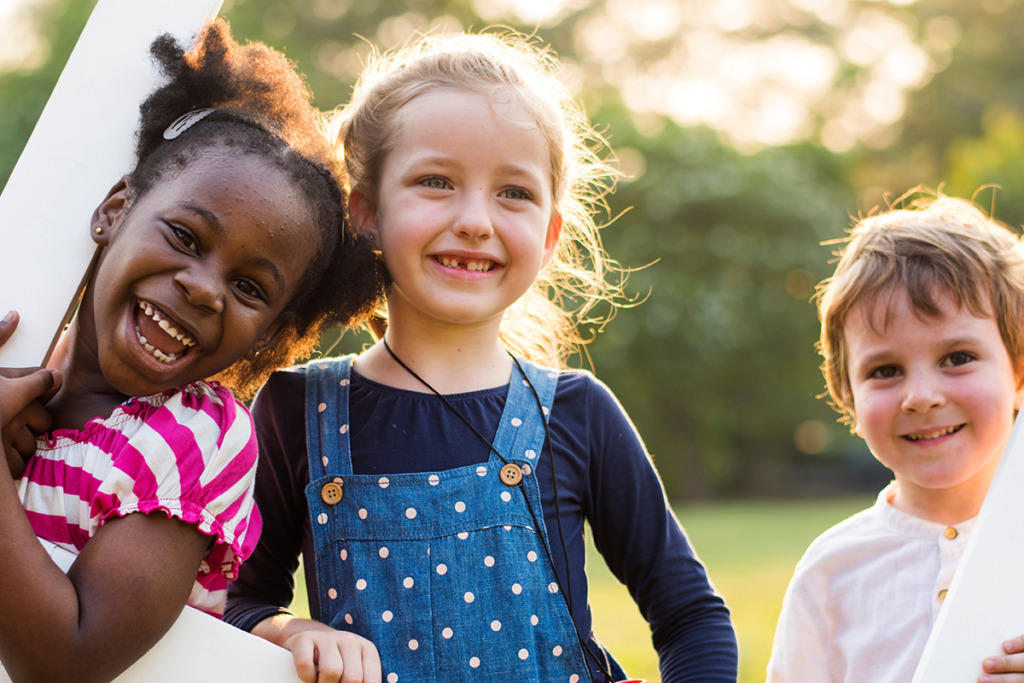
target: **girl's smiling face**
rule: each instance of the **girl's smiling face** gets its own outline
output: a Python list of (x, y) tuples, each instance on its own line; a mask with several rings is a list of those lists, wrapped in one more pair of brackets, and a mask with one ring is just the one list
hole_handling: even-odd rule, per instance
[(554, 209), (550, 148), (537, 126), (518, 106), (466, 92), (442, 88), (417, 96), (400, 111), (397, 141), (384, 162), (374, 204), (356, 189), (350, 203), (356, 228), (375, 232), (383, 257), (394, 282), (388, 296), (389, 318), (400, 323), (416, 320), (443, 325), (483, 324), (497, 326), (504, 311), (527, 291), (551, 256), (557, 243), (561, 221)]
[(257, 156), (219, 147), (206, 152), (179, 172), (169, 171), (127, 209), (128, 188), (122, 183), (99, 208), (93, 221), (95, 241), (106, 247), (90, 285), (80, 327), (93, 330), (99, 369), (109, 387), (126, 396), (149, 395), (216, 375), (247, 354), (270, 345), (279, 328), (276, 320), (294, 294), (320, 242), (302, 195), (283, 171)]
[(887, 325), (882, 306), (867, 311), (859, 305), (849, 314), (844, 330), (857, 432), (864, 438), (876, 458), (895, 473), (898, 486), (894, 505), (926, 519), (930, 512), (955, 508), (977, 514), (1009, 437), (1015, 410), (1020, 408), (1024, 394), (994, 318), (974, 316), (969, 310), (958, 309), (950, 294), (937, 297), (943, 316), (930, 318), (913, 309), (906, 291), (894, 295), (892, 314)]

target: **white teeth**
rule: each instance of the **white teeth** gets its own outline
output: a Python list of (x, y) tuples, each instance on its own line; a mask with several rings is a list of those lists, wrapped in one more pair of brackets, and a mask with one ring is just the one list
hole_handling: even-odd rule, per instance
[(905, 437), (912, 441), (927, 440), (933, 439), (956, 432), (962, 425), (957, 425), (938, 430), (932, 433), (920, 434), (909, 434)]
[[(182, 342), (187, 348), (194, 345), (193, 340), (177, 330), (166, 316), (156, 307), (148, 302), (139, 300), (139, 307), (145, 314), (153, 319), (166, 333)], [(175, 354), (166, 354), (155, 347), (142, 334), (136, 325), (135, 330), (140, 344), (154, 357), (163, 362), (173, 362), (184, 356), (187, 349)]]
[(178, 330), (171, 324), (167, 318), (163, 318), (158, 323), (161, 328), (166, 331), (168, 335), (174, 337), (180, 341), (184, 335), (178, 332)]
[(487, 260), (466, 260), (464, 263), (457, 259), (441, 255), (438, 259), (445, 267), (460, 268), (476, 272), (488, 272), (494, 267), (494, 262)]

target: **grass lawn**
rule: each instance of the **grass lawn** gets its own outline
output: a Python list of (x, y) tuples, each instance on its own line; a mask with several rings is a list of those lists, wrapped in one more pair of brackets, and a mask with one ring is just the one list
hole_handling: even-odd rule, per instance
[[(785, 589), (796, 563), (810, 542), (824, 530), (874, 502), (869, 498), (851, 498), (827, 501), (719, 503), (677, 508), (676, 512), (716, 586), (731, 608), (740, 643), (740, 683), (763, 683), (776, 623)], [(591, 546), (588, 564), (595, 632), (632, 676), (647, 679), (649, 683), (660, 683), (657, 659), (650, 642), (650, 632), (625, 588), (608, 572), (601, 558)], [(302, 616), (309, 615), (301, 569), (298, 575), (297, 598), (291, 609)]]

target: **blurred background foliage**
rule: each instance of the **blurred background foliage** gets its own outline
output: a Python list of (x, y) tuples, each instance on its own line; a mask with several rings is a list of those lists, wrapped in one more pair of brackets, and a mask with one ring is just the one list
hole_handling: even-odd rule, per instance
[[(832, 248), (820, 242), (841, 237), (852, 219), (922, 183), (967, 198), (983, 185), (998, 184), (1002, 190), (982, 190), (977, 201), (1014, 227), (1024, 221), (1021, 157), (1024, 147), (1024, 6), (1013, 0), (495, 0), (227, 0), (223, 12), (239, 38), (264, 41), (286, 52), (304, 73), (322, 110), (343, 104), (371, 46), (390, 49), (418, 32), (513, 27), (551, 45), (565, 65), (564, 76), (615, 150), (623, 174), (603, 233), (608, 251), (632, 272), (628, 290), (643, 303), (622, 309), (589, 346), (589, 365), (615, 391), (644, 437), (675, 501), (747, 496), (810, 495), (878, 488), (888, 477), (818, 395), (823, 389), (816, 352), (817, 322), (811, 300), (815, 284), (829, 273)], [(0, 135), (0, 185), (4, 184), (94, 3), (90, 0), (30, 1), (0, 29)], [(337, 348), (356, 348), (366, 337), (346, 337)]]

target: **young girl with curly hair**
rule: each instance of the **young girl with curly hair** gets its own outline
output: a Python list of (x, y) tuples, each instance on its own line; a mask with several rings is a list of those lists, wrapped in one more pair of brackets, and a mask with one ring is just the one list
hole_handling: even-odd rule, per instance
[[(237, 45), (222, 20), (205, 25), (187, 53), (167, 35), (153, 43), (152, 54), (170, 80), (142, 105), (136, 167), (114, 185), (95, 211), (88, 229), (101, 252), (76, 315), (58, 343), (48, 368), (27, 377), (0, 379), (0, 418), (5, 426), (5, 443), (22, 452), (34, 450), (18, 482), (0, 467), (0, 658), (14, 680), (110, 681), (162, 637), (186, 603), (213, 614), (222, 613), (227, 584), (254, 546), (262, 524), (251, 497), (258, 452), (251, 417), (228, 387), (247, 395), (273, 370), (307, 355), (325, 324), (357, 322), (374, 307), (383, 284), (367, 242), (347, 233), (343, 218), (344, 196), (336, 157), (320, 131), (307, 89), (284, 57), (260, 44)], [(53, 384), (57, 391), (44, 408), (30, 402)], [(6, 318), (0, 337), (9, 337), (17, 318)], [(47, 433), (36, 440), (30, 429), (42, 420)]]

